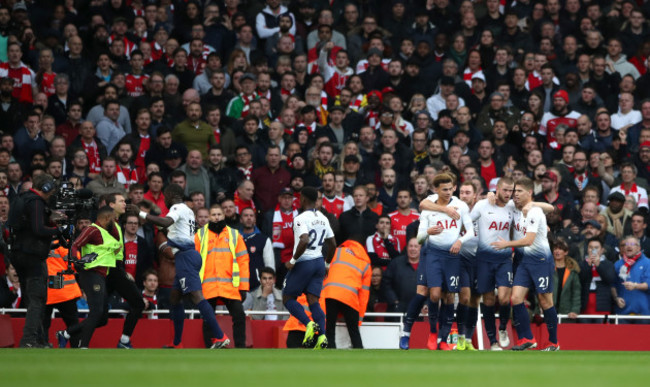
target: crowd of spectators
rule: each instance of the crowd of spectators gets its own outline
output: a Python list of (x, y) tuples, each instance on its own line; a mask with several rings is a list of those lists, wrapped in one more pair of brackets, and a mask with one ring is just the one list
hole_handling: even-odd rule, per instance
[[(281, 286), (294, 243), (291, 226), (302, 186), (317, 186), (322, 194), (318, 207), (330, 220), (338, 242), (354, 237), (366, 245), (374, 266), (369, 308), (403, 312), (415, 291), (415, 273), (421, 250), (413, 238), (419, 201), (431, 194), (433, 178), (440, 172), (454, 173), (460, 182), (474, 180), (478, 199), (494, 188), (500, 176), (534, 178), (536, 199), (556, 206), (548, 216), (556, 262), (558, 310), (574, 319), (581, 313), (650, 315), (648, 201), (650, 173), (650, 52), (650, 2), (579, 0), (456, 1), (446, 0), (260, 0), (188, 1), (160, 0), (3, 1), (0, 9), (0, 220), (5, 221), (12, 198), (31, 187), (30, 178), (42, 172), (91, 190), (97, 198), (119, 192), (148, 212), (166, 215), (163, 188), (170, 183), (181, 184), (201, 226), (209, 221), (213, 205), (222, 207), (229, 226), (241, 229), (251, 255), (251, 305), (274, 311), (282, 307), (273, 284)], [(174, 270), (170, 258), (157, 253), (158, 231), (130, 216), (123, 220), (126, 243), (135, 243), (124, 261), (151, 305), (157, 303), (156, 294), (170, 288)], [(1, 307), (20, 305), (20, 286), (11, 267), (2, 268)]]

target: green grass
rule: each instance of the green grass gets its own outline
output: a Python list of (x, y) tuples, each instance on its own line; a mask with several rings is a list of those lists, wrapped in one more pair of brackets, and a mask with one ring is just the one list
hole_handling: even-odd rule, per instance
[(531, 351), (521, 353), (507, 352), (433, 352), (422, 350), (399, 351), (393, 350), (336, 351), (286, 350), (105, 350), (38, 350), (0, 349), (0, 378), (2, 386), (66, 386), (75, 385), (94, 386), (107, 385), (118, 387), (134, 385), (141, 386), (252, 386), (366, 386), (373, 385), (403, 387), (414, 385), (511, 386), (610, 386), (641, 385), (647, 382), (650, 353), (636, 352), (592, 352), (562, 351), (555, 353)]

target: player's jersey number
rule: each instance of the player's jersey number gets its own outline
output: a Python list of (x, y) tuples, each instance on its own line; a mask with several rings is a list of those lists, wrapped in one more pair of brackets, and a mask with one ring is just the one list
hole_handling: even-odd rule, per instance
[(549, 285), (549, 277), (547, 276), (545, 277), (540, 277), (538, 278), (539, 284), (539, 288), (544, 289), (546, 289)]
[(319, 247), (323, 245), (326, 232), (326, 231), (327, 230), (323, 229), (319, 238), (317, 232), (317, 231), (313, 229), (309, 231), (309, 239), (310, 237), (309, 243), (307, 248), (311, 250), (315, 250)]

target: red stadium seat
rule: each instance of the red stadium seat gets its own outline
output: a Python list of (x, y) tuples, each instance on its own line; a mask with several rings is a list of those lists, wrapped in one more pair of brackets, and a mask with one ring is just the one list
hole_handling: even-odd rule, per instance
[[(387, 311), (387, 307), (388, 307), (387, 303), (376, 303), (374, 306), (373, 311), (377, 313), (384, 313)], [(385, 321), (384, 317), (375, 317), (375, 321), (378, 322), (383, 322)]]
[(0, 348), (9, 348), (14, 347), (15, 342), (14, 341), (14, 335), (13, 331), (12, 320), (10, 316), (6, 315), (0, 315)]

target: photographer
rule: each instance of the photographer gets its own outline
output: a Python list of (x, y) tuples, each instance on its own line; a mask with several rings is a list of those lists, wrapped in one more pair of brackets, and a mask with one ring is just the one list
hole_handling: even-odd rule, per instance
[(47, 278), (48, 272), (46, 262), (53, 237), (58, 234), (58, 229), (52, 224), (50, 219), (51, 211), (46, 203), (57, 190), (52, 175), (43, 174), (33, 177), (33, 188), (22, 193), (15, 199), (11, 206), (8, 223), (11, 228), (11, 261), (17, 272), (22, 286), (22, 294), (28, 301), (28, 305), (20, 347), (29, 348), (38, 348), (45, 346), (46, 340), (42, 324), (45, 311), (47, 295)]

